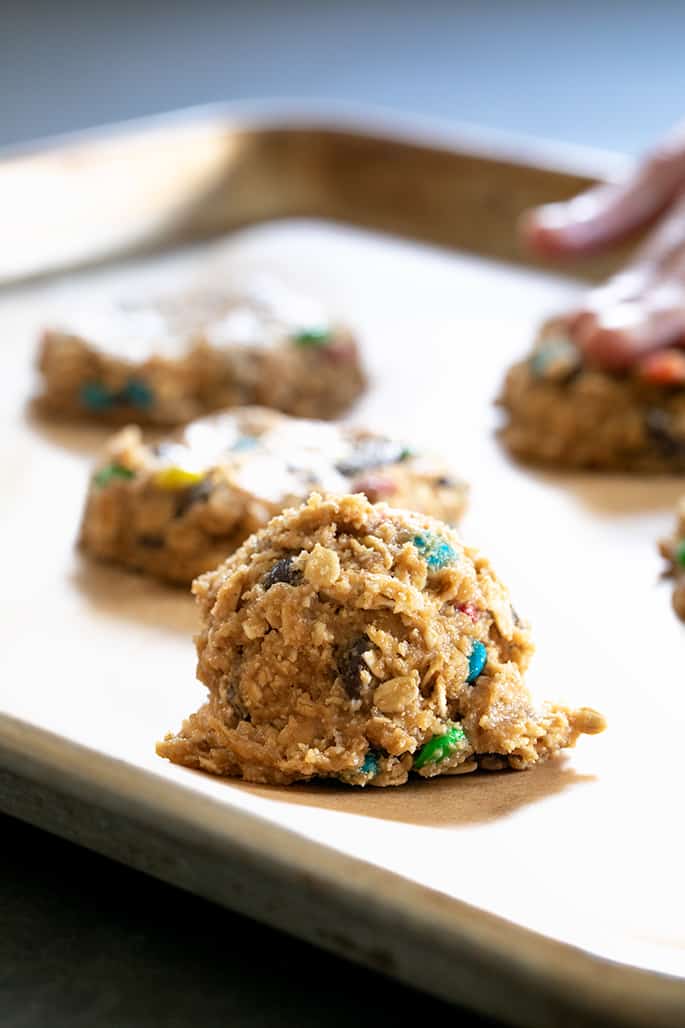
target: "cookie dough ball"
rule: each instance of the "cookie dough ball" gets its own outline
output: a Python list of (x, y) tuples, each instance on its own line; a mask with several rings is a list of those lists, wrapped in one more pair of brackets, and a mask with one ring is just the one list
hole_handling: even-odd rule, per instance
[(362, 491), (372, 503), (392, 496), (392, 500), (455, 523), (460, 518), (466, 503), (467, 488), (440, 459), (406, 446), (404, 442), (360, 428), (289, 417), (262, 407), (245, 407), (193, 421), (181, 434), (154, 444), (146, 444), (138, 427), (129, 426), (110, 440), (90, 482), (80, 533), (80, 546), (92, 557), (116, 562), (166, 581), (189, 585), (196, 576), (217, 566), (251, 534), (284, 509), (303, 503), (312, 491), (342, 495)]
[(685, 468), (685, 355), (678, 351), (658, 353), (644, 360), (639, 367), (624, 372), (608, 372), (589, 365), (557, 319), (544, 325), (529, 358), (514, 365), (508, 373), (498, 403), (506, 413), (506, 422), (501, 432), (502, 441), (515, 457), (527, 462), (574, 468), (654, 473), (684, 472)]
[(37, 400), (39, 409), (56, 416), (87, 418), (121, 425), (134, 420), (141, 424), (177, 425), (224, 407), (259, 404), (302, 417), (334, 418), (348, 408), (365, 389), (366, 380), (356, 339), (348, 329), (335, 321), (319, 302), (297, 293), (268, 276), (258, 276), (241, 289), (215, 287), (207, 283), (189, 292), (136, 301), (113, 302), (92, 306), (57, 319), (42, 335), (38, 358), (43, 388)]
[(371, 504), (361, 495), (324, 499), (314, 494), (307, 504), (277, 516), (216, 570), (193, 583), (203, 617), (198, 641), (198, 676), (210, 691), (207, 703), (158, 747), (159, 754), (183, 765), (257, 782), (286, 783), (317, 777), (332, 777), (353, 785), (402, 785), (412, 770), (423, 777), (505, 767), (526, 768), (576, 741), (579, 734), (601, 731), (605, 722), (595, 711), (548, 705), (536, 711), (522, 679), (533, 649), (528, 628), (517, 618), (506, 591), (485, 559), (464, 545), (451, 529), (428, 516)]

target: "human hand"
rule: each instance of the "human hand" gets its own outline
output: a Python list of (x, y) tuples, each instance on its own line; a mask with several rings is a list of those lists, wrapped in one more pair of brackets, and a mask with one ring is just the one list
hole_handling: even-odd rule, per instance
[(537, 208), (524, 217), (521, 234), (530, 248), (539, 255), (554, 258), (594, 253), (630, 235), (633, 231), (658, 219), (658, 225), (626, 268), (587, 294), (579, 308), (565, 316), (568, 333), (591, 361), (606, 369), (619, 370), (636, 366), (647, 379), (660, 383), (685, 382), (685, 351), (675, 347), (685, 347), (685, 121), (634, 171), (624, 184), (599, 186), (569, 201)]

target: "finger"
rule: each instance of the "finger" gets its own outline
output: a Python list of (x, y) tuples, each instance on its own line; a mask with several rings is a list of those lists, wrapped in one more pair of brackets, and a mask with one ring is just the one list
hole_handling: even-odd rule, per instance
[(576, 255), (591, 252), (624, 238), (638, 228), (650, 222), (668, 206), (685, 184), (685, 129), (682, 125), (660, 148), (638, 167), (624, 184), (596, 187), (566, 202), (542, 206), (527, 213), (522, 219), (521, 230), (524, 241), (537, 253), (546, 256)]
[(676, 342), (685, 334), (685, 304), (681, 287), (676, 286), (663, 291), (661, 296), (656, 296), (648, 302), (626, 302), (596, 313), (589, 313), (573, 333), (573, 337), (590, 361), (610, 370), (628, 369), (648, 353)]
[(594, 189), (567, 202), (543, 206), (524, 216), (521, 228), (524, 241), (535, 252), (544, 257), (559, 257), (580, 255), (598, 250), (627, 236), (641, 226), (648, 223), (664, 210), (668, 200), (646, 181), (622, 186), (610, 186)]
[(580, 333), (582, 324), (588, 321), (590, 317), (618, 304), (637, 300), (644, 295), (656, 281), (656, 270), (650, 266), (636, 264), (615, 275), (600, 286), (587, 292), (578, 307), (564, 316), (565, 325), (572, 334)]
[(639, 251), (636, 259), (639, 264), (647, 267), (656, 268), (662, 273), (680, 274), (678, 268), (682, 267), (685, 254), (685, 182), (683, 186), (684, 191), (679, 195), (673, 207), (647, 239)]

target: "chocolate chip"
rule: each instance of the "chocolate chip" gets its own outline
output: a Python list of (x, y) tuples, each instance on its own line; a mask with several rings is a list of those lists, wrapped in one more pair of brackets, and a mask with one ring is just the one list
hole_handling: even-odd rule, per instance
[(224, 702), (228, 705), (230, 705), (241, 720), (247, 721), (251, 720), (250, 714), (243, 702), (240, 695), (238, 679), (232, 678), (224, 682)]
[(410, 456), (410, 452), (405, 446), (392, 440), (381, 438), (362, 439), (355, 445), (348, 456), (336, 464), (336, 468), (342, 475), (351, 476), (369, 469), (406, 460)]
[(455, 485), (455, 481), (451, 478), (447, 476), (441, 476), (435, 479), (435, 485), (439, 487), (452, 487)]
[(164, 537), (157, 535), (142, 535), (138, 537), (137, 541), (140, 546), (150, 549), (161, 549), (164, 545)]
[(278, 561), (272, 567), (264, 576), (262, 580), (262, 584), (265, 591), (267, 591), (274, 585), (278, 583), (283, 583), (289, 585), (297, 585), (301, 580), (302, 576), (301, 571), (293, 566), (293, 558), (289, 556)]
[(666, 411), (660, 408), (649, 408), (645, 416), (645, 425), (648, 438), (661, 455), (668, 458), (680, 458), (685, 459), (685, 438), (674, 434), (671, 428), (671, 417)]
[(369, 669), (363, 657), (374, 646), (365, 634), (353, 641), (351, 645), (340, 654), (337, 664), (337, 669), (347, 693), (353, 698), (359, 696), (362, 684), (361, 679), (361, 672)]
[(206, 477), (194, 485), (180, 493), (178, 497), (174, 514), (175, 519), (183, 516), (195, 505), (201, 502), (206, 502), (212, 491), (212, 483), (210, 478)]

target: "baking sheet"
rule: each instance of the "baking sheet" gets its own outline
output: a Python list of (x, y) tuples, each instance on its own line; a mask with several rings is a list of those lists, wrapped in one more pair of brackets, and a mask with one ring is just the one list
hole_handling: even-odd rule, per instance
[[(159, 258), (18, 288), (0, 298), (3, 498), (2, 529), (5, 584), (1, 604), (0, 742), (5, 714), (57, 734), (66, 756), (75, 742), (152, 775), (160, 797), (181, 788), (258, 817), (556, 940), (632, 967), (685, 975), (685, 933), (681, 884), (680, 751), (685, 721), (683, 666), (685, 635), (670, 610), (668, 586), (661, 582), (655, 539), (669, 529), (681, 483), (673, 479), (640, 480), (533, 472), (511, 464), (495, 442), (493, 399), (506, 364), (523, 352), (540, 317), (572, 302), (580, 286), (568, 279), (322, 222), (292, 220), (245, 230), (228, 239)], [(276, 272), (319, 295), (357, 327), (365, 342), (373, 388), (348, 419), (382, 425), (443, 451), (473, 486), (464, 535), (488, 553), (519, 609), (531, 619), (538, 648), (529, 682), (539, 696), (595, 706), (609, 718), (607, 734), (582, 741), (569, 757), (526, 774), (496, 774), (408, 784), (400, 789), (358, 791), (322, 785), (270, 788), (221, 781), (169, 765), (154, 755), (154, 742), (200, 703), (204, 691), (194, 680), (194, 607), (188, 596), (116, 569), (90, 564), (74, 553), (73, 544), (90, 463), (107, 432), (99, 429), (38, 422), (25, 405), (33, 386), (32, 362), (36, 331), (53, 305), (100, 294), (154, 291), (198, 277), (221, 278), (246, 267)]]

